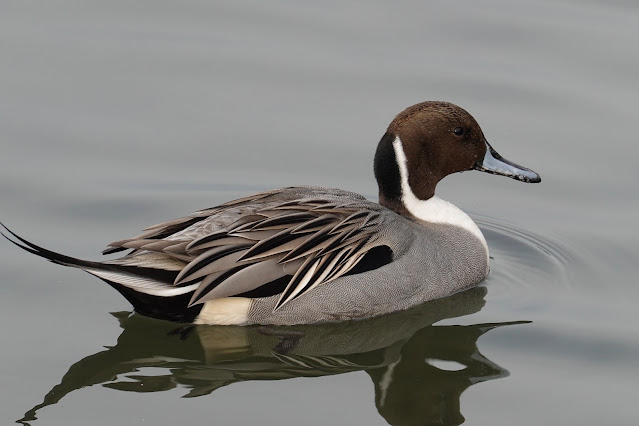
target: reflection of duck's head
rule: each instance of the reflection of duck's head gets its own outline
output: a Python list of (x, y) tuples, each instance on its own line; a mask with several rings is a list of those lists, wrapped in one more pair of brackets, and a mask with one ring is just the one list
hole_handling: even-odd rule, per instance
[[(176, 324), (129, 313), (114, 313), (123, 329), (116, 345), (79, 361), (71, 367), (60, 383), (51, 390), (42, 403), (26, 413), (24, 421), (35, 419), (35, 410), (56, 403), (70, 391), (97, 384), (122, 391), (145, 392), (163, 391), (178, 386), (189, 388), (188, 396), (205, 395), (220, 387), (239, 381), (321, 376), (361, 370), (367, 370), (375, 383), (379, 412), (386, 417), (398, 400), (407, 403), (403, 396), (417, 392), (421, 395), (443, 392), (457, 400), (461, 391), (474, 382), (503, 375), (504, 371), (477, 353), (476, 340), (489, 326), (431, 326), (435, 321), (475, 313), (483, 307), (486, 288), (480, 287), (447, 298), (427, 303), (414, 309), (364, 321), (292, 327), (239, 327), (189, 326), (176, 329)], [(478, 367), (454, 372), (442, 372), (437, 380), (433, 381), (423, 367), (425, 357), (454, 360), (465, 365)], [(145, 376), (138, 371), (145, 367), (164, 369), (165, 375)], [(413, 390), (414, 378), (423, 374), (427, 386)], [(386, 371), (413, 372), (409, 380)], [(426, 396), (418, 405), (431, 404)]]
[(509, 372), (491, 361), (479, 352), (477, 345), (478, 338), (491, 329), (514, 323), (480, 324), (466, 326), (435, 326), (422, 328), (401, 348), (400, 361), (380, 368), (367, 370), (375, 385), (375, 402), (379, 412), (391, 425), (458, 425), (464, 422), (460, 407), (460, 395), (471, 385), (483, 381), (505, 377)]

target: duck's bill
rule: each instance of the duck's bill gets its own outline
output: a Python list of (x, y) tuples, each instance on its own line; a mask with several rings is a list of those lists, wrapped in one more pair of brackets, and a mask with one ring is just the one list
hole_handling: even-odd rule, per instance
[(474, 169), (477, 170), (493, 174), (503, 175), (523, 182), (532, 183), (537, 183), (541, 181), (540, 176), (535, 172), (529, 169), (516, 164), (507, 160), (500, 155), (486, 142), (487, 149), (483, 160), (479, 161), (475, 164)]

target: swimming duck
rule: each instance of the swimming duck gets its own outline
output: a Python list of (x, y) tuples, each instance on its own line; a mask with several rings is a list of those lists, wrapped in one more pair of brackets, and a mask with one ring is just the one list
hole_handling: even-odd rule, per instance
[(538, 174), (503, 158), (488, 144), (479, 125), (467, 111), (448, 102), (428, 101), (411, 106), (396, 116), (379, 142), (374, 159), (374, 172), (379, 188), (379, 204), (369, 201), (360, 195), (339, 189), (306, 186), (282, 188), (245, 197), (147, 228), (139, 236), (110, 243), (102, 254), (110, 254), (130, 249), (122, 258), (100, 262), (83, 260), (53, 252), (30, 242), (7, 229), (7, 238), (25, 250), (59, 264), (81, 269), (103, 280), (120, 292), (140, 314), (182, 322), (231, 325), (272, 324), (285, 325), (368, 318), (412, 307), (427, 301), (451, 295), (482, 282), (489, 272), (488, 247), (480, 229), (466, 213), (435, 195), (436, 183), (451, 173), (475, 170), (506, 176), (524, 182), (541, 182)]

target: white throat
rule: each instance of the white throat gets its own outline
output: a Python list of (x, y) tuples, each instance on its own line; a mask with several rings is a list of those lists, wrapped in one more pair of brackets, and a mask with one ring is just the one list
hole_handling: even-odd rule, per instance
[(426, 200), (419, 199), (414, 193), (409, 183), (408, 176), (407, 158), (404, 152), (401, 140), (397, 137), (393, 142), (393, 146), (400, 174), (402, 197), (402, 201), (407, 210), (418, 219), (426, 222), (442, 224), (447, 224), (459, 227), (469, 232), (480, 240), (488, 253), (488, 248), (484, 237), (479, 228), (471, 218), (463, 211), (451, 203), (434, 196)]

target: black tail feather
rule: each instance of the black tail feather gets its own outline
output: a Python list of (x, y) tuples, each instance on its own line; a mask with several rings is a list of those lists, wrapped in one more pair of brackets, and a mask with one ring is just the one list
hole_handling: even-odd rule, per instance
[[(89, 269), (120, 272), (154, 279), (171, 285), (179, 272), (175, 271), (168, 271), (145, 267), (107, 264), (100, 262), (84, 260), (54, 252), (37, 245), (21, 237), (12, 231), (0, 221), (0, 225), (7, 233), (0, 231), (3, 237), (23, 250), (48, 260), (53, 263), (85, 270)], [(142, 293), (119, 283), (97, 276), (102, 280), (114, 288), (128, 300), (139, 313), (156, 318), (182, 322), (192, 322), (201, 310), (202, 306), (187, 307), (193, 292), (169, 297), (164, 297)]]
[(54, 263), (66, 266), (81, 267), (103, 268), (104, 265), (98, 262), (87, 261), (51, 251), (35, 244), (21, 237), (12, 231), (2, 223), (0, 221), (0, 225), (13, 237), (13, 239), (0, 230), (0, 234), (9, 241), (22, 249), (40, 257), (44, 258)]
[(81, 259), (69, 256), (46, 249), (31, 242), (16, 234), (0, 222), (0, 224), (13, 238), (0, 231), (1, 235), (14, 244), (24, 250), (57, 264), (83, 269), (89, 268), (107, 271), (122, 272), (137, 276), (149, 278), (168, 284), (172, 285), (179, 271), (174, 271), (138, 266), (121, 265)]

